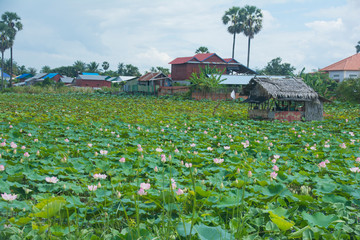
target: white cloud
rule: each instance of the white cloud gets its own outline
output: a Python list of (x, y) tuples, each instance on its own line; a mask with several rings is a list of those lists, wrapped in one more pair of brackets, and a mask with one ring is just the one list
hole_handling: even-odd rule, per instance
[(308, 23), (304, 24), (308, 27), (318, 32), (325, 33), (331, 33), (345, 31), (345, 27), (341, 18), (336, 19), (338, 20), (330, 21), (315, 21)]

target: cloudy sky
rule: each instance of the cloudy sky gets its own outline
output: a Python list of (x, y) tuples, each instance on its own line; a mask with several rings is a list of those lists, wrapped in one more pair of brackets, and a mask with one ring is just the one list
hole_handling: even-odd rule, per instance
[[(169, 62), (177, 57), (192, 56), (199, 46), (205, 46), (223, 58), (231, 57), (232, 45), (232, 35), (227, 32), (227, 28), (221, 21), (224, 12), (233, 6), (254, 5), (263, 10), (263, 30), (251, 41), (250, 69), (261, 69), (271, 60), (280, 56), (283, 61), (295, 66), (298, 73), (304, 66), (307, 72), (324, 67), (356, 53), (355, 46), (360, 39), (360, 0), (191, 0), (37, 0), (0, 0), (0, 14), (6, 11), (16, 12), (21, 18), (24, 28), (16, 37), (14, 49), (14, 60), (19, 64), (28, 67), (34, 67), (39, 71), (45, 64), (52, 68), (71, 65), (78, 60), (88, 63), (92, 61), (100, 63), (108, 61), (112, 70), (116, 70), (118, 63), (128, 63), (138, 66), (141, 72), (148, 70), (153, 66), (160, 66), (170, 68)], [(237, 36), (235, 58), (246, 66), (247, 55), (247, 38), (242, 34)], [(9, 59), (9, 50), (4, 56)]]

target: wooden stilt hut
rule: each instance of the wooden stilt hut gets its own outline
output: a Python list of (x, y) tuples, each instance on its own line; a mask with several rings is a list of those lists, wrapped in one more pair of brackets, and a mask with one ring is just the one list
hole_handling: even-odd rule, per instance
[(297, 121), (306, 120), (304, 121), (323, 120), (323, 101), (326, 100), (318, 95), (312, 88), (305, 84), (301, 78), (278, 78), (261, 76), (252, 78), (244, 90), (249, 94), (249, 98), (243, 102), (249, 103), (248, 114), (249, 112), (249, 118), (256, 119), (260, 119)]

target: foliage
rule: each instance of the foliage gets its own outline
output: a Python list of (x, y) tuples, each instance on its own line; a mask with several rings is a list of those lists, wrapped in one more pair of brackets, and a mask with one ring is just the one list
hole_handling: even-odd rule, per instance
[(86, 65), (86, 71), (93, 73), (97, 73), (98, 71), (99, 63), (97, 63), (94, 61)]
[(158, 66), (159, 67), (152, 67), (150, 68), (150, 72), (161, 72), (167, 76), (170, 74), (170, 70), (167, 68), (162, 67)]
[(249, 67), (250, 51), (250, 43), (251, 39), (253, 39), (255, 35), (259, 33), (262, 28), (262, 22), (263, 16), (261, 10), (254, 6), (245, 5), (244, 9), (244, 13), (243, 32), (246, 37), (248, 37), (248, 50), (247, 63), (247, 67)]
[(218, 88), (220, 87), (220, 83), (226, 79), (222, 79), (222, 74), (224, 73), (225, 69), (221, 71), (215, 67), (205, 66), (204, 68), (200, 68), (200, 73), (193, 72), (190, 77), (189, 80), (191, 82), (193, 90), (197, 89), (198, 90), (208, 90)]
[(47, 65), (46, 65), (42, 67), (40, 71), (42, 73), (51, 73), (52, 72), (50, 67)]
[[(21, 94), (7, 93), (0, 95), (0, 127), (2, 135), (0, 140), (0, 193), (17, 194), (15, 201), (0, 200), (0, 239), (7, 239), (149, 239), (287, 239), (291, 238), (308, 239), (356, 239), (359, 234), (359, 217), (360, 203), (358, 173), (349, 170), (360, 165), (360, 142), (359, 107), (348, 103), (336, 103), (324, 106), (330, 115), (322, 122), (271, 122), (246, 120), (247, 106), (230, 102), (179, 101), (149, 97), (121, 96), (71, 93), (67, 94)], [(139, 195), (139, 187), (149, 183), (146, 195)], [(274, 164), (278, 166), (277, 177), (271, 179), (270, 174), (275, 171)], [(213, 117), (210, 110), (219, 104), (217, 114)], [(57, 181), (48, 183), (47, 177), (56, 177)], [(326, 167), (319, 167), (319, 163), (327, 160)], [(88, 186), (96, 186), (97, 190), (90, 192)], [(95, 178), (95, 174), (104, 174), (105, 178)]]
[(140, 72), (139, 71), (138, 67), (134, 66), (135, 65), (129, 64), (119, 63), (118, 66), (118, 74), (124, 76), (141, 76)]
[(337, 82), (330, 78), (327, 73), (320, 72), (317, 72), (313, 73), (306, 73), (308, 74), (302, 73), (301, 72), (300, 77), (302, 77), (305, 83), (312, 88), (319, 94), (324, 97), (329, 98), (334, 97), (335, 93), (335, 90), (337, 86)]
[(196, 48), (195, 54), (204, 53), (210, 53), (207, 47), (203, 46), (200, 46), (197, 50)]
[(258, 72), (261, 74), (268, 75), (280, 75), (287, 76), (292, 75), (296, 68), (292, 66), (288, 63), (281, 63), (282, 61), (281, 57), (276, 57), (278, 58), (273, 59), (269, 62), (268, 62), (266, 67)]
[(356, 51), (356, 53), (360, 53), (360, 42), (359, 40), (356, 46), (355, 45)]
[(360, 103), (360, 78), (355, 78), (357, 79), (350, 78), (352, 79), (346, 79), (338, 84), (336, 91), (337, 96), (341, 99), (358, 103)]
[(107, 71), (109, 69), (110, 65), (107, 61), (105, 61), (102, 63), (102, 67), (104, 71)]
[(243, 30), (243, 25), (242, 25), (244, 14), (243, 15), (244, 10), (242, 8), (233, 6), (228, 10), (227, 10), (223, 16), (222, 19), (223, 24), (227, 25), (230, 24), (227, 29), (229, 33), (233, 35), (233, 41), (232, 54), (232, 58), (234, 58), (235, 44), (236, 34), (238, 34), (242, 32)]

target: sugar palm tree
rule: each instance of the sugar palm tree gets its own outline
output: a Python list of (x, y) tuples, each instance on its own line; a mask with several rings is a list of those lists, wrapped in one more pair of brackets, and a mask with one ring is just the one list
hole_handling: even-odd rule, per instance
[(20, 21), (21, 19), (16, 13), (12, 12), (5, 12), (1, 17), (2, 21), (9, 26), (10, 30), (9, 32), (10, 44), (10, 58), (11, 62), (10, 71), (10, 87), (12, 82), (13, 68), (12, 69), (13, 62), (13, 48), (15, 37), (18, 31), (22, 30), (23, 26), (21, 22)]
[(9, 26), (2, 22), (0, 22), (0, 42), (1, 60), (1, 89), (4, 89), (4, 81), (3, 77), (4, 71), (4, 51), (10, 47), (10, 41), (9, 37), (10, 31)]
[(232, 58), (234, 58), (235, 44), (236, 34), (238, 34), (243, 31), (242, 26), (242, 18), (244, 15), (240, 13), (243, 11), (241, 8), (237, 7), (233, 7), (228, 10), (227, 10), (222, 18), (222, 20), (223, 24), (228, 25), (229, 23), (229, 25), (227, 29), (229, 33), (233, 34), (233, 41), (232, 54)]
[(110, 65), (109, 64), (107, 61), (105, 61), (102, 63), (102, 67), (104, 71), (108, 70)]
[(99, 64), (95, 62), (89, 62), (91, 63), (87, 64), (87, 70), (90, 72), (98, 72), (98, 70)]
[(248, 50), (247, 63), (247, 67), (249, 67), (250, 49), (250, 42), (252, 38), (254, 38), (255, 34), (259, 33), (262, 28), (262, 20), (263, 16), (261, 10), (254, 6), (251, 6), (247, 5), (243, 8), (244, 10), (243, 15), (244, 13), (243, 31), (244, 35), (248, 37)]
[(204, 53), (210, 53), (207, 47), (203, 46), (200, 46), (195, 52), (195, 54)]

